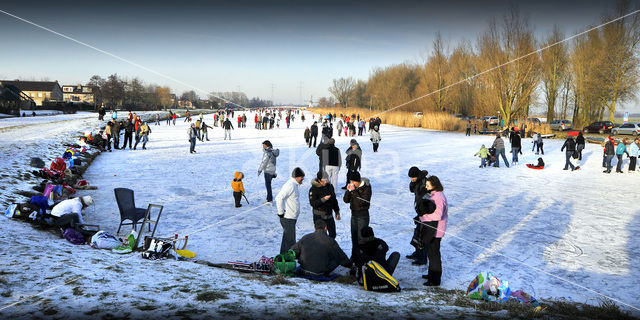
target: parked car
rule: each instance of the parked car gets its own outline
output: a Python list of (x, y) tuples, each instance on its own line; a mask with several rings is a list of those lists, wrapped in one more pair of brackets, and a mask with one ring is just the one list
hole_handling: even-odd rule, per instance
[(639, 133), (640, 135), (640, 123), (625, 123), (627, 124), (623, 124), (619, 127), (612, 129), (612, 133), (615, 135), (621, 134), (622, 135), (629, 135), (638, 136)]
[(489, 125), (498, 125), (499, 123), (499, 118), (496, 116), (485, 116), (481, 118), (481, 120), (485, 120), (487, 121)]
[(423, 112), (416, 112), (415, 111), (414, 116), (419, 118), (423, 117)]
[(572, 122), (569, 120), (560, 119), (562, 120), (554, 120), (548, 123), (549, 127), (553, 130), (557, 130), (562, 131), (568, 130), (572, 128)]
[(612, 129), (614, 125), (611, 121), (596, 121), (598, 122), (594, 122), (587, 126), (583, 128), (584, 133), (595, 132), (602, 134), (611, 132)]
[(538, 125), (542, 124), (541, 120), (538, 118), (534, 117), (532, 118), (528, 118), (528, 122), (529, 121), (537, 125)]

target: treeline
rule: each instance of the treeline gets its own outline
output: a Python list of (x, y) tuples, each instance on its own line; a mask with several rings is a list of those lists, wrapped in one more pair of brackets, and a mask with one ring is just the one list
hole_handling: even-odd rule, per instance
[(261, 108), (272, 105), (271, 101), (263, 100), (258, 97), (248, 99), (244, 92), (210, 92), (207, 99), (203, 99), (193, 90), (185, 91), (179, 96), (171, 91), (170, 87), (151, 84), (146, 84), (138, 78), (126, 79), (121, 77), (116, 74), (112, 74), (105, 79), (98, 75), (92, 76), (86, 85), (92, 89), (97, 107), (103, 104), (108, 108), (112, 107), (133, 110), (155, 110), (189, 106), (193, 108), (209, 108), (213, 109), (224, 108), (242, 107)]
[[(473, 43), (469, 41), (460, 42), (451, 50), (440, 34), (436, 34), (432, 51), (421, 63), (404, 63), (374, 69), (366, 81), (346, 77), (334, 80), (329, 91), (341, 106), (386, 110), (402, 105), (401, 110), (410, 111), (435, 112), (444, 111), (479, 117), (487, 115), (498, 115), (507, 123), (529, 117), (531, 106), (544, 105), (548, 122), (554, 119), (572, 119), (576, 126), (607, 117), (612, 121), (619, 104), (635, 100), (639, 77), (638, 73), (639, 63), (637, 52), (640, 39), (640, 21), (636, 14), (607, 24), (569, 41), (561, 41), (567, 37), (557, 26), (543, 39), (537, 39), (526, 18), (515, 8), (501, 20), (491, 19), (486, 29)], [(620, 1), (614, 10), (603, 15), (602, 22), (607, 22), (631, 12), (629, 1)], [(333, 105), (332, 99), (322, 98), (318, 106), (329, 107)]]

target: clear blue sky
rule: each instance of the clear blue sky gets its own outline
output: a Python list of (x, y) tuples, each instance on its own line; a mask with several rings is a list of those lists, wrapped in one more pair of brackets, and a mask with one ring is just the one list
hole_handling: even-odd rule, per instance
[[(373, 68), (406, 61), (415, 62), (430, 48), (434, 34), (438, 31), (453, 45), (464, 39), (474, 40), (484, 29), (491, 17), (500, 17), (509, 10), (510, 1), (454, 1), (390, 1), (322, 2), (244, 1), (172, 2), (155, 1), (132, 4), (126, 1), (56, 1), (1, 4), (1, 9), (140, 64), (206, 91), (243, 91), (250, 97), (271, 98), (271, 84), (275, 85), (274, 96), (276, 103), (300, 103), (300, 84), (302, 84), (302, 100), (327, 96), (332, 79), (344, 76), (366, 79)], [(0, 29), (3, 35), (0, 53), (0, 78), (27, 78), (57, 80), (63, 84), (86, 83), (94, 73), (105, 77), (113, 73), (126, 77), (139, 76), (144, 82), (170, 86), (178, 95), (188, 88), (0, 13)], [(572, 0), (517, 2), (521, 12), (528, 16), (537, 33), (544, 36), (556, 23), (568, 34), (599, 23), (601, 14), (613, 2)]]

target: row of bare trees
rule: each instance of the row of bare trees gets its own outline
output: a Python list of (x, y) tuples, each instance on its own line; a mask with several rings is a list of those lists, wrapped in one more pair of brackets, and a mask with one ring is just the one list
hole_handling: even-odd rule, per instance
[[(335, 79), (329, 91), (343, 107), (359, 107), (386, 110), (403, 104), (402, 110), (417, 111), (445, 111), (477, 116), (498, 115), (507, 123), (530, 116), (530, 107), (545, 106), (547, 120), (571, 118), (578, 125), (608, 117), (612, 121), (617, 108), (622, 103), (635, 100), (639, 77), (638, 45), (640, 41), (640, 20), (636, 14), (620, 19), (569, 40), (564, 40), (568, 36), (556, 26), (543, 40), (537, 39), (526, 17), (521, 16), (516, 8), (502, 19), (489, 21), (486, 31), (479, 35), (474, 44), (464, 41), (450, 50), (448, 43), (437, 33), (432, 50), (420, 63), (405, 63), (374, 69), (366, 81), (347, 78)], [(609, 22), (630, 12), (629, 1), (622, 1), (608, 14), (603, 15), (602, 22)]]

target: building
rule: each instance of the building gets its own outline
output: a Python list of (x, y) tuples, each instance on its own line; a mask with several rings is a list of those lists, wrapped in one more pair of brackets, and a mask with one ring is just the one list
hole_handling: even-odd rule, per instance
[(95, 102), (93, 93), (91, 87), (79, 85), (63, 85), (62, 88), (63, 97), (63, 101), (68, 102), (82, 102), (92, 104)]
[(22, 91), (26, 95), (30, 97), (35, 102), (36, 106), (42, 106), (44, 101), (63, 101), (63, 93), (61, 88), (57, 81), (53, 82), (47, 81), (30, 81), (12, 80), (14, 81), (6, 80), (0, 80), (0, 85), (10, 85), (15, 87)]

